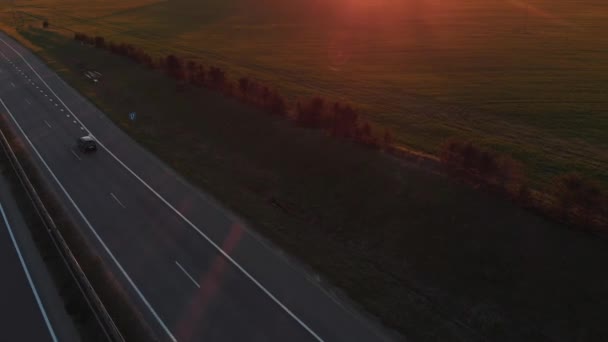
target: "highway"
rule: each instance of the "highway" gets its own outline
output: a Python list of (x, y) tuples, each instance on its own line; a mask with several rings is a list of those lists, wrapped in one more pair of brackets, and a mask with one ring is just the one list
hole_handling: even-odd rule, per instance
[[(12, 127), (32, 155), (51, 186), (56, 190), (70, 214), (78, 223), (116, 277), (131, 296), (162, 341), (386, 341), (394, 336), (323, 287), (297, 263), (280, 253), (237, 217), (200, 190), (192, 186), (154, 156), (141, 147), (117, 127), (98, 109), (61, 79), (32, 53), (4, 34), (0, 33), (0, 114), (6, 116)], [(83, 155), (76, 150), (76, 138), (88, 134), (95, 136), (100, 148), (96, 154)]]

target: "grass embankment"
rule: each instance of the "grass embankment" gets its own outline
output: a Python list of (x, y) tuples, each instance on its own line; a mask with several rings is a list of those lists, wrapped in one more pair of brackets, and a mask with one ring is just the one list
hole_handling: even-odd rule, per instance
[[(603, 271), (608, 255), (606, 244), (585, 234), (554, 225), (509, 203), (421, 170), (404, 169), (400, 162), (344, 141), (333, 140), (315, 131), (300, 129), (212, 91), (188, 88), (179, 93), (172, 79), (101, 50), (81, 45), (56, 33), (34, 30), (23, 34), (40, 48), (39, 53), (63, 78), (90, 98), (124, 130), (199, 187), (212, 193), (221, 201), (253, 223), (258, 231), (320, 272), (385, 323), (401, 331), (414, 341), (455, 341), (482, 338), (493, 341), (519, 341), (602, 340), (607, 338), (608, 296), (608, 275)], [(83, 77), (79, 63), (104, 74), (100, 84), (93, 84)], [(129, 111), (137, 111), (138, 119), (134, 124), (128, 118)]]
[[(534, 183), (543, 184), (557, 175), (574, 170), (608, 185), (608, 112), (605, 91), (608, 87), (606, 62), (607, 39), (600, 39), (608, 29), (604, 0), (577, 2), (566, 0), (495, 1), (477, 0), (431, 1), (367, 1), (345, 0), (320, 1), (242, 0), (179, 0), (175, 1), (123, 0), (30, 0), (18, 2), (17, 10), (48, 18), (52, 24), (119, 42), (131, 43), (158, 55), (175, 54), (227, 69), (236, 77), (247, 76), (281, 86), (280, 91), (288, 97), (320, 95), (350, 103), (367, 114), (369, 119), (394, 131), (398, 142), (411, 148), (437, 154), (445, 138), (456, 138), (477, 141), (524, 162)], [(31, 22), (26, 14), (14, 22)]]
[[(157, 340), (139, 312), (128, 296), (89, 243), (79, 228), (61, 205), (57, 195), (50, 188), (19, 140), (12, 132), (4, 116), (0, 121), (0, 128), (6, 137), (22, 167), (56, 226), (82, 270), (121, 334), (127, 341), (152, 342)], [(42, 256), (64, 301), (67, 311), (74, 320), (83, 341), (100, 342), (107, 342), (108, 339), (88, 302), (53, 241), (47, 229), (14, 170), (10, 168), (9, 158), (2, 149), (0, 153), (0, 170), (9, 180), (13, 187), (12, 191), (16, 198), (20, 209), (23, 213), (36, 245)], [(110, 338), (115, 338), (110, 331)]]

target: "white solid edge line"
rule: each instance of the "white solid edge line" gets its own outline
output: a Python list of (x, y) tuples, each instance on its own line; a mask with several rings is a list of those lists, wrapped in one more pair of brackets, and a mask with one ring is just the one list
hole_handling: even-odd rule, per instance
[(199, 288), (200, 288), (200, 286), (190, 274), (183, 268), (181, 264), (176, 260), (175, 263), (188, 278)]
[(10, 236), (11, 240), (16, 251), (18, 255), (19, 260), (24, 271), (30, 287), (31, 288), (40, 311), (53, 341), (58, 342), (58, 339), (51, 324), (35, 286), (24, 259), (22, 255), (11, 228), (4, 210), (2, 204), (0, 204), (0, 211), (4, 222), (6, 226)]
[(136, 285), (102, 239), (96, 231), (62, 184), (33, 144), (2, 99), (0, 97), (0, 102), (7, 112), (19, 130), (52, 177), (69, 200), (92, 233), (115, 264), (142, 301), (158, 322), (166, 333), (173, 341), (177, 342), (177, 339), (173, 335), (165, 324)]
[[(240, 271), (263, 292), (302, 327), (318, 341), (325, 341), (318, 335), (278, 299), (255, 278), (248, 272), (210, 238), (205, 234), (164, 198), (133, 171), (108, 149), (100, 140), (96, 139), (99, 145), (130, 173), (137, 179), (147, 188), (168, 207), (193, 229)], [(91, 136), (92, 134), (80, 120), (36, 71), (26, 59), (20, 53), (4, 40), (0, 37), (0, 41), (6, 45), (18, 55), (32, 71), (57, 99), (74, 117), (86, 130)]]

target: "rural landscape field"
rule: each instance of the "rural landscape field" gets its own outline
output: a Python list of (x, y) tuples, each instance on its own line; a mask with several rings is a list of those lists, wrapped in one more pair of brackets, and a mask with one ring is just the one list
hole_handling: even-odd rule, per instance
[[(205, 198), (237, 215), (282, 256), (305, 266), (315, 280), (338, 298), (412, 341), (548, 341), (605, 341), (608, 335), (608, 275), (605, 271), (608, 204), (608, 99), (608, 39), (608, 14), (602, 1), (538, 0), (71, 0), (0, 0), (0, 29), (31, 50), (55, 73), (47, 78), (61, 87), (74, 87), (75, 102), (99, 109), (101, 121), (130, 139), (116, 140), (118, 133), (103, 138), (113, 150), (132, 143), (152, 153), (165, 168), (175, 170), (179, 182), (192, 184)], [(317, 125), (306, 125), (316, 96), (324, 97), (333, 122), (317, 113)], [(379, 144), (366, 144), (364, 128), (376, 129)], [(186, 197), (177, 196), (176, 208), (198, 210)], [(164, 238), (175, 227), (161, 222), (155, 229)], [(218, 66), (229, 74), (219, 83), (212, 78)], [(246, 86), (253, 79), (272, 88), (263, 97), (262, 86)], [(24, 119), (47, 112), (24, 109)], [(58, 120), (55, 104), (44, 118)], [(394, 133), (394, 142), (382, 137), (385, 127)], [(18, 84), (6, 86), (7, 92), (22, 90)], [(21, 97), (46, 96), (25, 90)], [(153, 229), (145, 226), (141, 236), (149, 236)], [(100, 203), (109, 202), (104, 187)], [(127, 225), (118, 221), (115, 235)], [(349, 111), (343, 105), (352, 104), (359, 112)], [(393, 143), (413, 152), (404, 154)], [(216, 227), (210, 220), (204, 230)], [(519, 174), (520, 160), (526, 175)], [(139, 205), (140, 197), (127, 206)]]
[(16, 2), (15, 24), (40, 23), (36, 17), (48, 19), (53, 27), (107, 37), (112, 40), (131, 43), (157, 53), (174, 53), (206, 63), (225, 67), (233, 76), (247, 75), (276, 86), (286, 95), (292, 97), (319, 95), (350, 102), (363, 111), (372, 121), (392, 129), (399, 143), (413, 149), (435, 153), (446, 139), (454, 137), (474, 140), (523, 161), (532, 180), (537, 184), (546, 183), (555, 175), (573, 170), (608, 184), (608, 109), (605, 91), (608, 87), (608, 68), (605, 58), (608, 41), (601, 38), (608, 27), (608, 14), (603, 1), (491, 0), (362, 1), (358, 0), (317, 1), (189, 0), (163, 1), (133, 0), (125, 1), (23, 0)]

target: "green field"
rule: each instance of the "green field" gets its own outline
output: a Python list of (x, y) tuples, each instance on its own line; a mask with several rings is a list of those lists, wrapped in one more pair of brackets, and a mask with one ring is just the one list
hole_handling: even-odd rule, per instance
[[(19, 0), (17, 10), (48, 18), (51, 24), (120, 41), (128, 41), (157, 53), (175, 52), (211, 64), (226, 66), (233, 75), (250, 75), (273, 84), (291, 97), (320, 94), (354, 103), (374, 121), (394, 129), (400, 143), (427, 152), (436, 152), (439, 145), (448, 137), (471, 138), (508, 153), (525, 162), (534, 181), (540, 183), (559, 173), (576, 170), (608, 184), (608, 63), (608, 40), (602, 39), (608, 31), (608, 13), (602, 0), (571, 1), (567, 0), (417, 0), (413, 1), (379, 0), (288, 1), (276, 0), (176, 0), (166, 1), (132, 0), (125, 1)], [(31, 18), (24, 14), (20, 20), (27, 25)]]

